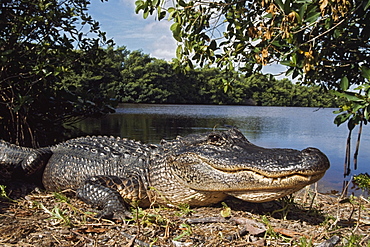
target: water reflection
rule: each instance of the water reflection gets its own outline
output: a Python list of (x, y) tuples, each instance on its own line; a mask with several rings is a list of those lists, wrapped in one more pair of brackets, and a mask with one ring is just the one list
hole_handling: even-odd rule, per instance
[[(179, 135), (183, 136), (191, 133), (204, 132), (216, 129), (226, 129), (232, 126), (238, 127), (250, 141), (260, 146), (303, 149), (309, 146), (319, 148), (330, 158), (331, 167), (321, 182), (322, 186), (338, 190), (342, 189), (343, 168), (345, 145), (348, 132), (345, 126), (337, 127), (332, 123), (335, 116), (331, 113), (334, 109), (299, 108), (279, 107), (220, 106), (198, 105), (125, 105), (115, 113), (98, 120), (90, 119), (77, 124), (75, 126), (84, 132), (80, 134), (99, 135), (110, 135), (130, 138), (149, 143), (157, 143), (162, 139), (172, 139)], [(356, 174), (367, 172), (367, 166), (370, 160), (370, 156), (366, 150), (370, 145), (369, 130), (365, 127), (361, 142), (361, 147), (359, 159), (359, 168)]]
[(74, 125), (86, 134), (91, 134), (112, 135), (136, 139), (145, 142), (158, 142), (162, 139), (172, 139), (178, 135), (185, 135), (196, 132), (203, 132), (210, 131), (215, 129), (222, 130), (232, 127), (236, 127), (240, 129), (251, 139), (256, 140), (261, 139), (263, 135), (276, 133), (287, 134), (290, 128), (284, 123), (287, 119), (276, 116), (269, 116), (263, 115), (255, 116), (247, 115), (251, 112), (244, 112), (236, 106), (198, 106), (160, 105), (130, 105), (118, 109), (117, 113), (109, 115), (101, 119), (89, 119)]

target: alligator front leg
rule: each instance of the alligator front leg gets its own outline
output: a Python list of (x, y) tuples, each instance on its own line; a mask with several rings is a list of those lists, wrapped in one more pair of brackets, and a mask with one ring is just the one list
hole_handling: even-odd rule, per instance
[(102, 209), (96, 217), (101, 218), (109, 218), (118, 219), (131, 218), (132, 216), (127, 206), (129, 205), (138, 206), (140, 202), (144, 202), (148, 200), (144, 186), (141, 181), (137, 176), (129, 176), (125, 178), (122, 178), (114, 176), (106, 176), (96, 176), (88, 178), (77, 191), (77, 197), (87, 203)]

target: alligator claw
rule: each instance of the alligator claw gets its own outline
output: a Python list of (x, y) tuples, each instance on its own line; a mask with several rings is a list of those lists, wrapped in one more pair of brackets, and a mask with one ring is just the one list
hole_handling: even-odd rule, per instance
[(98, 214), (94, 216), (99, 219), (103, 218), (107, 219), (118, 220), (124, 221), (125, 219), (129, 219), (133, 217), (131, 213), (125, 208), (120, 209), (108, 207), (106, 207), (98, 213)]

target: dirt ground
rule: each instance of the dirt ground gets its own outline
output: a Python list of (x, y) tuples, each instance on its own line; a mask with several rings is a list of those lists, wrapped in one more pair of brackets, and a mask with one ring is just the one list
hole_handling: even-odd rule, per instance
[(361, 197), (341, 197), (316, 193), (305, 188), (291, 197), (272, 202), (259, 204), (248, 203), (232, 198), (214, 206), (195, 208), (182, 207), (177, 209), (158, 207), (146, 209), (133, 209), (134, 220), (120, 221), (100, 220), (93, 217), (95, 210), (74, 197), (74, 192), (55, 193), (34, 192), (25, 198), (14, 201), (10, 201), (4, 198), (0, 199), (0, 246), (173, 246), (177, 247), (188, 246), (325, 246), (370, 246), (370, 203), (368, 199)]

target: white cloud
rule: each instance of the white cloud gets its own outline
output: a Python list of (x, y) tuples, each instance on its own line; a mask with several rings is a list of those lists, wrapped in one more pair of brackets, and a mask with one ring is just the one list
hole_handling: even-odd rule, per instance
[(171, 36), (165, 35), (163, 35), (153, 44), (152, 49), (151, 55), (154, 57), (162, 59), (169, 61), (176, 57), (175, 51), (177, 46), (176, 42), (173, 38), (171, 34)]
[(155, 57), (162, 59), (170, 60), (175, 57), (176, 43), (172, 36), (170, 29), (171, 22), (166, 20), (156, 21), (154, 16), (150, 16), (146, 19), (143, 20), (142, 13), (136, 14), (135, 11), (135, 0), (122, 0), (118, 1), (111, 1), (103, 3), (97, 1), (93, 1), (90, 6), (89, 12), (93, 17), (95, 19), (100, 22), (102, 31), (106, 32), (108, 38), (112, 38), (118, 46), (125, 46), (130, 50), (142, 50), (144, 53), (148, 53)]

